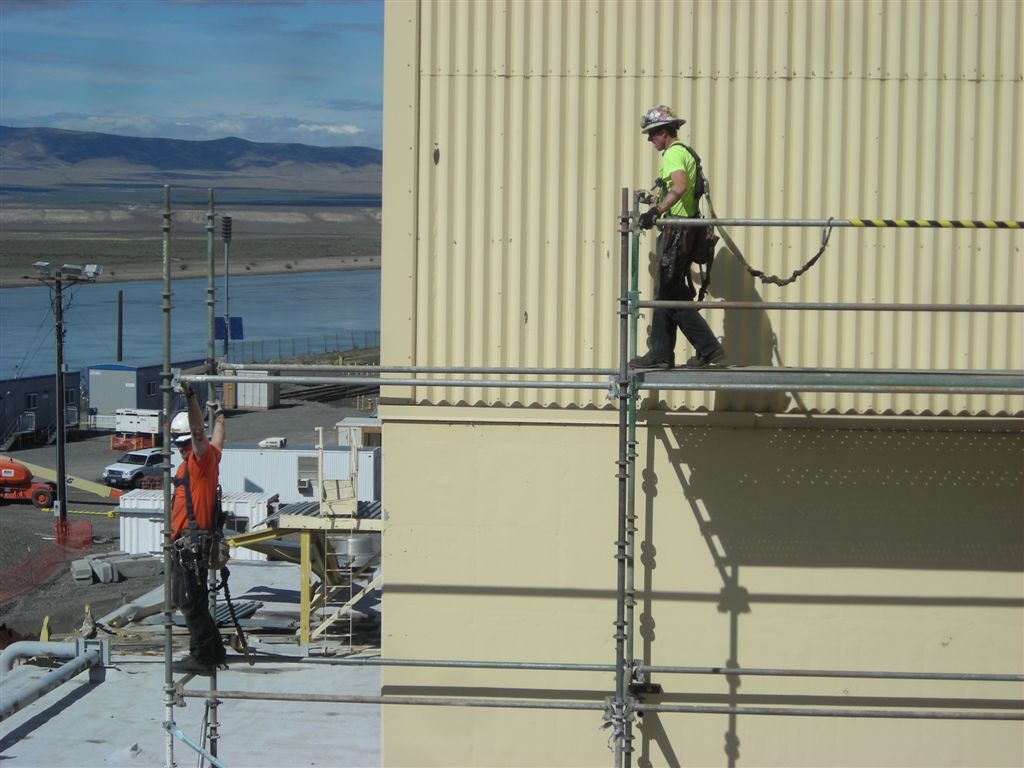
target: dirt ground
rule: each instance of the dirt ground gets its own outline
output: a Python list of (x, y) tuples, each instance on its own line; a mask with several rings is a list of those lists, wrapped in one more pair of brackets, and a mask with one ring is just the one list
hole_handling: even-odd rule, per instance
[[(158, 208), (139, 206), (76, 208), (46, 208), (7, 204), (0, 208), (0, 289), (34, 285), (32, 263), (43, 260), (55, 265), (96, 263), (104, 266), (103, 282), (162, 279), (164, 272), (163, 218)], [(229, 271), (232, 276), (280, 273), (380, 268), (381, 213), (379, 209), (232, 209), (233, 235), (229, 249)], [(168, 266), (173, 277), (206, 275), (209, 256), (205, 210), (187, 209), (175, 211), (168, 247)], [(215, 275), (223, 274), (223, 241), (217, 228), (213, 248)]]
[[(162, 574), (112, 583), (79, 584), (72, 578), (69, 561), (91, 554), (120, 550), (118, 519), (107, 514), (116, 511), (116, 502), (99, 498), (72, 487), (69, 491), (69, 520), (73, 523), (89, 522), (92, 527), (91, 549), (87, 552), (67, 552), (47, 579), (47, 565), (58, 555), (54, 540), (55, 517), (28, 504), (0, 505), (0, 580), (0, 594), (16, 591), (22, 583), (13, 580), (27, 580), (28, 593), (0, 604), (0, 627), (19, 635), (37, 636), (46, 617), (54, 640), (69, 635), (83, 624), (86, 604), (91, 607), (92, 616), (98, 619), (164, 583)], [(366, 416), (347, 402), (323, 403), (284, 401), (282, 407), (269, 411), (231, 412), (226, 423), (228, 449), (232, 443), (253, 444), (269, 434), (285, 436), (292, 445), (310, 445), (316, 427), (325, 427), (325, 437), (339, 420), (347, 416)], [(103, 468), (118, 456), (109, 450), (109, 435), (103, 434), (67, 443), (66, 452), (67, 473), (71, 476), (97, 481)], [(11, 457), (50, 468), (56, 467), (56, 450), (54, 445), (10, 452)]]

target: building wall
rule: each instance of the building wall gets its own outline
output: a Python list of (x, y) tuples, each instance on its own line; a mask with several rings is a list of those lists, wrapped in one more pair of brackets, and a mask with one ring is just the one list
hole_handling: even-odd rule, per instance
[[(638, 434), (635, 657), (650, 665), (1021, 674), (1024, 670), (1024, 433), (962, 429), (955, 420), (885, 429), (736, 426), (673, 414), (654, 416)], [(463, 408), (464, 423), (406, 422), (397, 407), (385, 423), (388, 476), (402, 479), (385, 485), (383, 652), (384, 657), (613, 664), (616, 591), (617, 431), (612, 424), (483, 423)], [(637, 721), (635, 765), (901, 766), (1022, 764), (1024, 727), (1019, 723), (661, 714)], [(612, 766), (600, 712), (384, 706), (381, 764), (389, 766)], [(987, 705), (998, 712), (1019, 711), (1023, 684), (742, 677), (734, 689), (722, 675), (655, 675), (665, 693), (643, 701), (693, 705), (956, 710)], [(612, 673), (384, 668), (384, 694), (601, 702), (615, 690)]]
[[(621, 188), (647, 188), (658, 160), (638, 131), (643, 109), (665, 101), (689, 120), (680, 137), (701, 152), (719, 215), (740, 218), (1021, 218), (1024, 117), (1024, 7), (1015, 2), (407, 2), (386, 4), (382, 361), (385, 365), (610, 368), (617, 364)], [(1023, 398), (955, 395), (796, 394), (754, 399), (710, 393), (671, 394), (640, 411), (636, 474), (636, 656), (666, 665), (1021, 673), (1024, 660)], [(380, 411), (388, 469), (384, 485), (384, 655), (390, 657), (613, 663), (616, 579), (618, 415), (605, 387), (591, 391), (421, 387), (384, 391)], [(1024, 759), (1021, 723), (664, 714), (637, 723), (637, 765), (1019, 765)], [(756, 285), (728, 251), (718, 252), (713, 297), (743, 300), (1024, 304), (1020, 231), (835, 230), (823, 260), (791, 288)], [(706, 311), (736, 363), (821, 368), (1023, 369), (1024, 321), (1012, 314)], [(384, 765), (612, 765), (600, 712), (384, 706), (382, 752)], [(960, 709), (985, 703), (1004, 712), (1024, 697), (1022, 684), (699, 676), (660, 676), (665, 701), (678, 704)], [(614, 691), (613, 674), (384, 668), (384, 693), (602, 701)], [(817, 250), (821, 231), (793, 228), (731, 229), (751, 264), (787, 276)]]
[[(1021, 219), (1024, 208), (1024, 148), (1024, 6), (1012, 0), (945, 2), (612, 2), (431, 2), (390, 3), (386, 10), (385, 192), (383, 353), (388, 362), (443, 366), (610, 367), (617, 363), (621, 189), (649, 187), (658, 159), (639, 131), (640, 116), (651, 104), (668, 103), (688, 120), (680, 135), (703, 156), (719, 215), (740, 218), (922, 218)], [(838, 229), (819, 264), (787, 289), (756, 283), (727, 250), (716, 261), (712, 298), (754, 301), (1021, 304), (1024, 300), (1022, 234), (1015, 231)], [(768, 309), (705, 312), (737, 364), (835, 368), (1016, 369), (1024, 368), (1024, 320), (1020, 314), (789, 312)], [(810, 394), (758, 406), (761, 410), (1022, 413), (1024, 400), (1005, 396)], [(751, 265), (786, 278), (817, 251), (822, 233), (815, 228), (733, 228), (731, 233)], [(427, 388), (410, 393), (415, 401), (606, 407), (603, 391)], [(705, 393), (669, 397), (670, 407), (724, 408)], [(654, 236), (643, 236), (641, 253), (645, 272)]]
[[(45, 436), (50, 428), (56, 426), (59, 398), (53, 395), (56, 386), (55, 375), (48, 375), (0, 381), (0, 438), (9, 431), (19, 428), (19, 417), (30, 412), (35, 414), (34, 427), (39, 436)], [(74, 395), (66, 404), (65, 416), (67, 428), (76, 428), (79, 422), (80, 386), (81, 377), (78, 371), (67, 371), (64, 376), (64, 390)], [(35, 408), (30, 408), (30, 396), (34, 396)], [(33, 422), (26, 421), (20, 422), (20, 429)]]

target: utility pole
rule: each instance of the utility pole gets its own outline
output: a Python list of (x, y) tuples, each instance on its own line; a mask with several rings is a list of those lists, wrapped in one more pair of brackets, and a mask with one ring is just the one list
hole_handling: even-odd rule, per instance
[(57, 489), (53, 512), (58, 519), (56, 534), (57, 543), (63, 545), (67, 540), (66, 475), (66, 450), (65, 442), (66, 418), (64, 396), (63, 345), (64, 330), (63, 325), (62, 272), (59, 268), (53, 277), (55, 329), (56, 369), (57, 445)]
[(65, 399), (63, 345), (64, 337), (63, 308), (63, 288), (65, 284), (71, 285), (83, 282), (92, 282), (103, 273), (103, 266), (90, 264), (83, 267), (71, 264), (65, 264), (53, 271), (49, 262), (40, 261), (33, 264), (37, 274), (36, 279), (53, 289), (53, 300), (56, 368), (55, 377), (56, 435), (57, 457), (57, 486), (52, 515), (58, 519), (55, 533), (58, 545), (67, 543), (67, 482), (66, 459), (66, 404)]

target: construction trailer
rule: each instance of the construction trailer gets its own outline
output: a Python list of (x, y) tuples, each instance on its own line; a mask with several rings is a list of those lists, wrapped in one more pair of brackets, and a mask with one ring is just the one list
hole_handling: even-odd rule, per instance
[[(56, 378), (54, 374), (11, 379), (0, 382), (0, 451), (53, 443), (57, 432), (58, 400), (54, 395)], [(72, 433), (80, 426), (81, 374), (77, 371), (66, 371), (63, 376), (64, 389), (65, 427)]]
[[(383, 231), (382, 306), (407, 308), (382, 315), (381, 416), (389, 470), (383, 486), (383, 765), (1018, 765), (1024, 762), (1024, 283), (1020, 261), (1021, 159), (1024, 10), (1014, 2), (888, 3), (407, 3), (385, 6), (385, 180), (384, 209), (407, 212)], [(718, 250), (707, 316), (737, 368), (636, 376), (625, 367), (650, 323), (651, 240), (635, 223), (657, 161), (637, 130), (644, 108), (667, 102), (689, 119), (683, 139), (700, 150), (729, 245)], [(789, 276), (830, 240), (829, 249), (812, 269), (785, 290), (754, 278), (739, 257), (770, 274)], [(281, 369), (280, 382), (301, 381), (301, 372)], [(329, 691), (307, 700), (342, 701)]]
[[(160, 410), (163, 406), (163, 394), (160, 388), (163, 366), (159, 363), (145, 363), (116, 362), (90, 365), (87, 370), (89, 412), (97, 427), (113, 429), (115, 416), (119, 409), (139, 410)], [(173, 364), (174, 373), (203, 369), (204, 361), (188, 361)], [(205, 403), (205, 393), (197, 393), (201, 397)]]
[[(319, 451), (313, 446), (289, 446), (281, 448), (268, 448), (227, 444), (223, 450), (220, 465), (220, 483), (224, 490), (233, 493), (274, 493), (283, 505), (320, 499), (321, 469), (325, 480), (348, 479), (351, 462), (349, 447), (332, 445), (324, 447), (322, 465)], [(357, 448), (358, 476), (356, 494), (359, 501), (380, 500), (382, 476), (381, 447)], [(171, 462), (176, 469), (178, 461), (176, 456)]]

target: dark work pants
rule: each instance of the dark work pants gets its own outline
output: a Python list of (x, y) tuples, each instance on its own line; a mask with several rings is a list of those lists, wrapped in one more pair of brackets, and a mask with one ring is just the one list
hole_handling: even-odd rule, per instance
[(223, 663), (226, 655), (222, 639), (209, 609), (208, 568), (202, 567), (197, 569), (193, 566), (194, 558), (190, 550), (175, 548), (172, 559), (172, 599), (175, 605), (183, 614), (190, 636), (190, 654), (193, 658), (206, 663), (217, 664)]
[[(696, 308), (674, 309), (658, 309), (653, 311), (649, 343), (650, 352), (653, 357), (674, 360), (677, 327), (701, 357), (709, 357), (719, 349), (720, 345), (712, 330)], [(654, 300), (692, 300), (695, 294), (684, 281), (684, 268), (669, 241), (674, 242), (675, 236), (671, 231), (658, 235), (656, 249), (658, 269), (654, 290)]]

